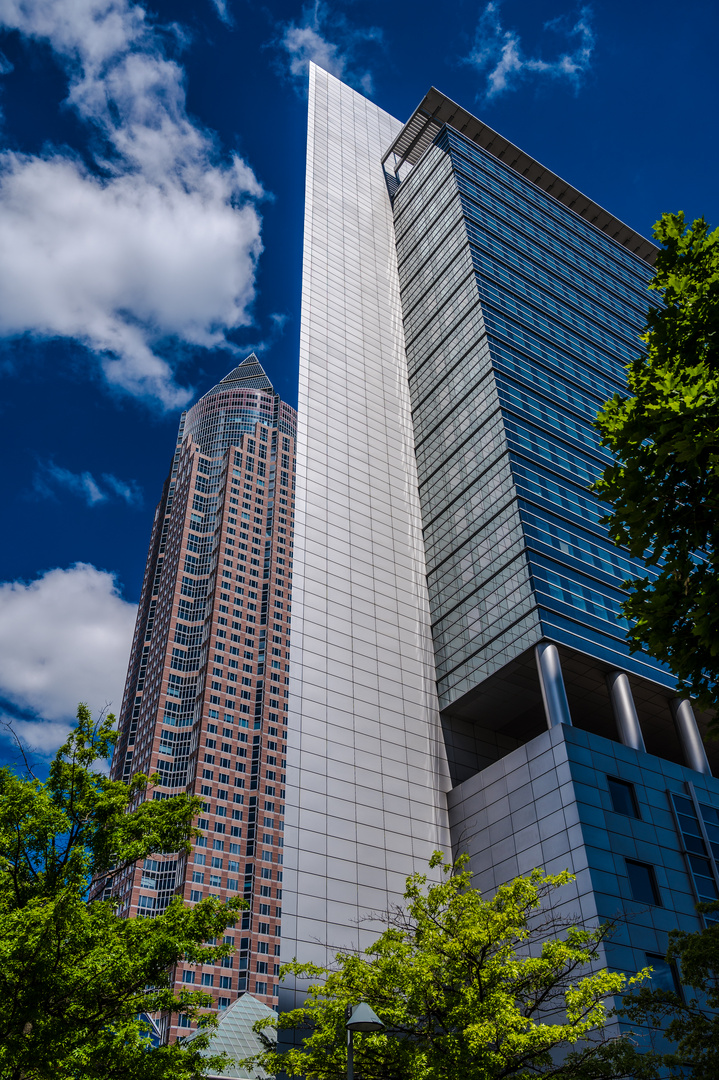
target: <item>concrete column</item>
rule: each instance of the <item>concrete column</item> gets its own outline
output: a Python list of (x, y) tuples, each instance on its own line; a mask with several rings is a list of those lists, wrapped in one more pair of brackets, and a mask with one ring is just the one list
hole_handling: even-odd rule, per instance
[(551, 728), (559, 724), (571, 725), (571, 720), (559, 655), (556, 646), (549, 642), (542, 642), (534, 648), (547, 725)]
[(625, 745), (645, 753), (645, 745), (634, 703), (628, 676), (624, 672), (614, 671), (607, 676), (607, 682), (614, 714), (621, 742)]
[(688, 766), (696, 771), (706, 775), (712, 775), (691, 703), (689, 699), (674, 698), (671, 703), (672, 710), (678, 735)]

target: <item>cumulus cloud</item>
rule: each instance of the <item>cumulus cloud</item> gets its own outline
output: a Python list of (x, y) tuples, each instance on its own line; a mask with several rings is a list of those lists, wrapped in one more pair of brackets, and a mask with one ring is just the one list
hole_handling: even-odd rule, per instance
[(104, 473), (98, 481), (88, 470), (77, 474), (51, 461), (40, 463), (33, 481), (33, 492), (37, 497), (55, 499), (57, 489), (64, 489), (78, 496), (90, 507), (106, 503), (113, 499), (119, 499), (131, 507), (142, 506), (142, 492), (135, 481), (122, 481), (112, 474)]
[(213, 138), (187, 117), (183, 68), (167, 55), (164, 35), (149, 24), (144, 8), (125, 0), (0, 0), (0, 26), (49, 43), (68, 74), (68, 104), (86, 124), (94, 151), (93, 168), (67, 150), (51, 149), (41, 155), (0, 152), (0, 334), (10, 337), (26, 334), (77, 339), (95, 353), (109, 382), (133, 395), (153, 397), (169, 408), (186, 402), (189, 393), (177, 386), (161, 345), (174, 340), (211, 349), (227, 345), (226, 332), (250, 324), (256, 265), (261, 248), (257, 202), (264, 194), (250, 167), (237, 156), (222, 162)]
[(0, 715), (0, 724), (4, 730), (4, 737), (9, 740), (16, 738), (20, 745), (47, 756), (52, 756), (57, 749), (67, 738), (72, 728), (72, 724), (59, 721), (58, 722), (22, 720), (5, 713)]
[(477, 27), (474, 46), (466, 61), (486, 73), (485, 97), (489, 99), (509, 90), (516, 89), (520, 82), (530, 77), (546, 77), (558, 80), (566, 80), (577, 89), (590, 67), (595, 41), (591, 23), (592, 14), (590, 7), (583, 7), (575, 19), (561, 16), (544, 24), (544, 29), (563, 35), (575, 46), (571, 51), (564, 51), (551, 60), (525, 55), (519, 35), (515, 31), (504, 29), (499, 16), (500, 0), (490, 0), (480, 18)]
[(67, 569), (53, 569), (31, 582), (15, 581), (0, 584), (0, 697), (21, 714), (19, 718), (5, 717), (25, 742), (44, 752), (53, 752), (68, 733), (79, 701), (86, 701), (95, 715), (106, 706), (119, 711), (137, 607), (122, 598), (114, 575), (80, 562)]
[(330, 73), (368, 94), (372, 92), (372, 73), (362, 65), (360, 54), (367, 43), (382, 44), (382, 31), (376, 27), (364, 28), (353, 27), (344, 16), (336, 12), (331, 12), (328, 6), (317, 0), (314, 5), (306, 7), (299, 22), (293, 21), (279, 24), (280, 36), (274, 44), (283, 52), (287, 72), (303, 91), (306, 85), (309, 63), (313, 62)]

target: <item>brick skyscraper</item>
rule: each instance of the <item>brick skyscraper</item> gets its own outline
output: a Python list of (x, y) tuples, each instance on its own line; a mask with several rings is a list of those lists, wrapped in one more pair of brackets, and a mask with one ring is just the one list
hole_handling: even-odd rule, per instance
[(196, 825), (203, 830), (189, 857), (161, 856), (129, 869), (112, 887), (121, 900), (120, 914), (151, 916), (163, 910), (175, 894), (191, 904), (210, 894), (223, 898), (242, 894), (252, 905), (228, 934), (237, 952), (221, 964), (176, 969), (176, 983), (201, 985), (223, 1009), (245, 990), (272, 1005), (276, 1003), (282, 903), (285, 762), (292, 577), (295, 410), (280, 400), (256, 357), (251, 355), (193, 406), (181, 419), (175, 453), (154, 521), (120, 718), (120, 736), (112, 763), (112, 778), (128, 780), (134, 773), (160, 773), (161, 783), (147, 797), (163, 800), (183, 790), (203, 798), (203, 812)]

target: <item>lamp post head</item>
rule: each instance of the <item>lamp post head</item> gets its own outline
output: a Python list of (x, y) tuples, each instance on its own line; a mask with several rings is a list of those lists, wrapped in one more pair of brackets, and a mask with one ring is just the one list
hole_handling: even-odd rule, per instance
[(385, 1025), (366, 1002), (361, 1002), (353, 1008), (350, 1016), (346, 1023), (346, 1028), (352, 1032), (378, 1032), (384, 1029)]

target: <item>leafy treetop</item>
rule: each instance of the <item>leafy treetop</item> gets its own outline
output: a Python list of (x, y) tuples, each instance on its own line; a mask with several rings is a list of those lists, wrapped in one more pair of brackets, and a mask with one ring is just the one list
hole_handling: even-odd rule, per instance
[(605, 471), (593, 489), (612, 509), (606, 520), (612, 538), (648, 564), (651, 571), (626, 583), (631, 593), (622, 608), (632, 624), (628, 637), (633, 650), (643, 649), (666, 665), (680, 678), (679, 691), (691, 694), (702, 706), (717, 708), (719, 698), (719, 228), (711, 232), (702, 218), (687, 227), (683, 213), (665, 214), (653, 229), (656, 240), (662, 244), (650, 289), (659, 294), (661, 302), (650, 311), (643, 340), (647, 349), (628, 366), (628, 395), (614, 395), (595, 421), (603, 442), (617, 459)]
[[(87, 901), (90, 878), (102, 874), (107, 882), (129, 864), (155, 853), (188, 852), (199, 800), (182, 795), (168, 800), (136, 802), (150, 783), (146, 776), (135, 776), (130, 785), (110, 780), (96, 764), (106, 758), (116, 738), (111, 714), (94, 726), (87, 707), (80, 705), (76, 728), (56, 755), (46, 783), (0, 768), (0, 1080), (148, 1080), (198, 1078), (225, 1060), (203, 1056), (215, 1018), (201, 1011), (212, 999), (195, 991), (172, 992), (172, 975), (178, 962), (207, 963), (231, 951), (230, 946), (208, 944), (232, 922), (243, 902), (208, 899), (188, 909), (178, 896), (156, 919), (118, 918), (114, 902)], [(180, 1043), (151, 1049), (142, 1015), (161, 1012), (195, 1016), (208, 1029), (186, 1046)]]
[(573, 878), (568, 872), (545, 876), (539, 869), (500, 888), (490, 901), (473, 889), (465, 857), (452, 866), (437, 852), (429, 865), (443, 870), (443, 881), (428, 886), (426, 875), (412, 874), (407, 880), (404, 905), (388, 913), (388, 927), (363, 954), (339, 953), (332, 970), (296, 961), (282, 967), (283, 976), (312, 980), (302, 1006), (255, 1026), (259, 1032), (268, 1027), (292, 1029), (304, 1037), (302, 1043), (285, 1049), (267, 1041), (265, 1051), (241, 1064), (308, 1080), (344, 1080), (347, 1063), (345, 1013), (347, 1006), (366, 1000), (387, 1027), (385, 1032), (355, 1036), (355, 1069), (362, 1080), (527, 1080), (539, 1077), (574, 1078), (627, 1076), (630, 1063), (636, 1076), (648, 1076), (630, 1040), (605, 1030), (610, 999), (646, 976), (646, 971), (631, 978), (599, 968), (601, 946), (609, 928), (583, 929), (552, 912), (539, 912), (544, 901)]

